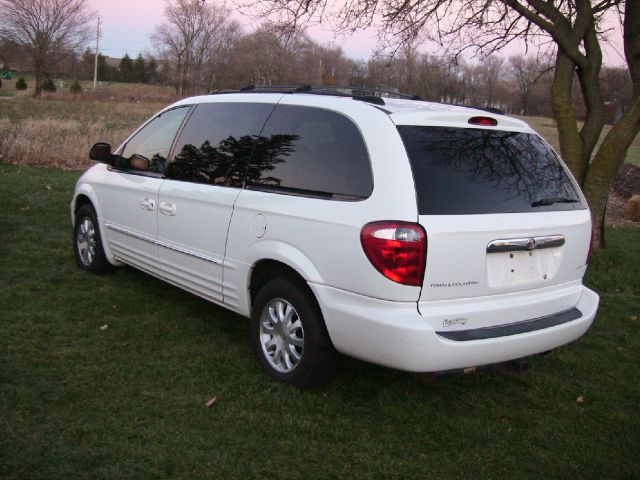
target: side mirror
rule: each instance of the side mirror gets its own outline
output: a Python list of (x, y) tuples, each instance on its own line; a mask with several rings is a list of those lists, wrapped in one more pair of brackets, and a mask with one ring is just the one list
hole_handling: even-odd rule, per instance
[(111, 157), (111, 148), (110, 144), (106, 143), (95, 143), (91, 148), (89, 154), (89, 159), (104, 163), (110, 163)]
[(137, 154), (133, 154), (129, 160), (129, 166), (136, 170), (145, 171), (149, 170), (150, 166), (150, 161), (145, 157), (141, 155)]

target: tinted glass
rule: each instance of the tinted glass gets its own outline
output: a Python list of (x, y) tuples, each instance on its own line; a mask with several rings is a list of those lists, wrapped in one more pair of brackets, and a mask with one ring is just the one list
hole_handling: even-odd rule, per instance
[(419, 214), (479, 214), (581, 209), (586, 207), (582, 204), (572, 181), (556, 155), (537, 135), (525, 133), (442, 127), (398, 126), (399, 131), (408, 153), (416, 187)]
[(173, 109), (163, 113), (152, 120), (143, 127), (126, 145), (122, 153), (122, 157), (129, 158), (134, 154), (141, 155), (150, 160), (150, 171), (161, 173), (164, 171), (171, 146), (178, 130), (190, 107), (186, 106)]
[(365, 145), (360, 133), (352, 121), (346, 117), (337, 113), (315, 108), (291, 106), (278, 106), (269, 118), (257, 145), (247, 179), (247, 185), (251, 188), (257, 188), (286, 193), (297, 194), (339, 199), (359, 199), (368, 197), (371, 193), (373, 184), (369, 160)]
[(199, 104), (188, 120), (176, 144), (174, 158), (167, 169), (166, 176), (173, 179), (225, 186), (241, 187), (256, 140), (269, 114), (274, 109), (272, 104), (224, 103)]

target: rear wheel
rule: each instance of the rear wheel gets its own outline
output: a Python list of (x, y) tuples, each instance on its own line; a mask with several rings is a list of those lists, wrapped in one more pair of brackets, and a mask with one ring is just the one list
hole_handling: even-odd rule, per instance
[(325, 385), (334, 376), (337, 358), (337, 354), (331, 342), (316, 300), (307, 288), (287, 278), (282, 277), (271, 280), (258, 292), (253, 305), (251, 320), (252, 346), (264, 370), (274, 379), (301, 388), (315, 388)]
[(110, 264), (105, 255), (101, 238), (98, 226), (97, 216), (93, 208), (89, 205), (82, 205), (76, 212), (74, 230), (74, 250), (76, 262), (79, 268), (92, 273), (99, 274), (111, 271), (114, 267)]

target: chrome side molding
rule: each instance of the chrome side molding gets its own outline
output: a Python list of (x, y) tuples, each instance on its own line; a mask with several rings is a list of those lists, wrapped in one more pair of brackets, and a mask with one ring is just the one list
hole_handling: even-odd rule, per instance
[(532, 237), (524, 238), (502, 239), (497, 239), (490, 242), (487, 247), (487, 253), (492, 253), (518, 251), (530, 251), (536, 249), (550, 248), (557, 247), (564, 245), (565, 239), (563, 235), (549, 235), (547, 236)]
[(211, 256), (167, 242), (153, 238), (151, 236), (134, 231), (130, 229), (109, 223), (105, 223), (106, 228), (156, 245), (162, 247), (187, 255), (215, 264), (221, 265), (224, 261), (220, 258)]

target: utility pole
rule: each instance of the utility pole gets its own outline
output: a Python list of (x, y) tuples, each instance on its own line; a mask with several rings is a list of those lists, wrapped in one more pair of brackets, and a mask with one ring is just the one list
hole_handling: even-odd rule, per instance
[(94, 92), (96, 90), (97, 82), (98, 60), (99, 50), (100, 25), (100, 19), (99, 15), (97, 20), (96, 43), (95, 55), (94, 68), (94, 73), (93, 88)]

